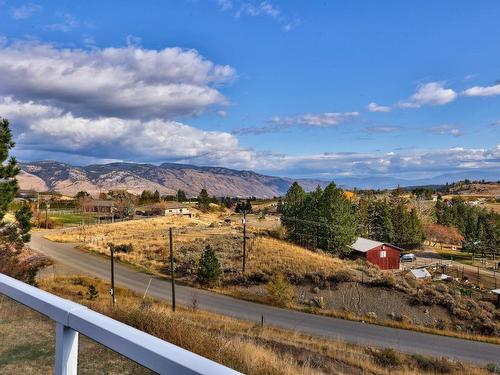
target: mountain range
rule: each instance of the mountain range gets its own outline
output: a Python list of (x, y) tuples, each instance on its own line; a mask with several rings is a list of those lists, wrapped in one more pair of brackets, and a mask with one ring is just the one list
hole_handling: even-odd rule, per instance
[[(86, 191), (93, 195), (113, 189), (125, 189), (138, 195), (144, 190), (157, 190), (162, 194), (176, 194), (178, 189), (184, 190), (188, 196), (197, 196), (201, 189), (205, 188), (210, 195), (220, 196), (255, 197), (266, 198), (284, 195), (294, 180), (298, 181), (307, 192), (318, 186), (326, 186), (330, 181), (319, 179), (295, 179), (283, 177), (269, 176), (250, 171), (216, 167), (208, 167), (171, 163), (165, 163), (160, 165), (129, 163), (122, 162), (84, 166), (74, 166), (56, 161), (20, 162), (21, 172), (18, 178), (21, 189), (41, 191), (53, 190), (68, 195), (73, 195), (80, 191)], [(345, 188), (372, 189), (384, 189), (397, 187), (439, 185), (463, 179), (497, 181), (500, 177), (499, 170), (445, 174), (430, 178), (413, 180), (390, 177), (339, 177), (334, 179), (337, 184)]]

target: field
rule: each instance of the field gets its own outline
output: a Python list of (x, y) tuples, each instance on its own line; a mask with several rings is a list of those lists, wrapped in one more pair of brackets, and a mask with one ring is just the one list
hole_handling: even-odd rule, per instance
[[(264, 228), (273, 228), (276, 224), (273, 216), (259, 220), (254, 216), (249, 217), (246, 272), (242, 274), (242, 236), (241, 225), (236, 219), (226, 224), (225, 213), (199, 214), (194, 217), (162, 217), (103, 225), (93, 225), (83, 228), (52, 231), (45, 235), (48, 239), (65, 242), (82, 242), (83, 249), (109, 256), (108, 243), (132, 245), (133, 250), (127, 253), (118, 253), (116, 258), (151, 272), (166, 276), (170, 274), (167, 231), (169, 227), (174, 228), (174, 239), (176, 274), (179, 281), (192, 286), (198, 286), (196, 277), (199, 258), (207, 243), (215, 250), (223, 272), (220, 284), (213, 290), (241, 298), (268, 304), (281, 304), (299, 310), (359, 320), (368, 320), (379, 324), (491, 341), (500, 331), (491, 293), (478, 289), (468, 292), (473, 286), (456, 281), (446, 284), (442, 282), (429, 282), (419, 285), (404, 272), (395, 274), (379, 271), (376, 267), (361, 261), (344, 260), (319, 252), (314, 252), (279, 239), (279, 231)], [(268, 284), (277, 275), (284, 275), (285, 281), (290, 284), (290, 296), (283, 302), (269, 291)]]
[[(443, 359), (435, 359), (417, 355), (408, 355), (389, 350), (381, 350), (350, 345), (340, 342), (313, 337), (286, 330), (257, 325), (251, 322), (241, 321), (211, 313), (199, 311), (195, 307), (178, 309), (176, 313), (172, 313), (169, 305), (150, 299), (144, 300), (128, 290), (119, 288), (117, 292), (117, 306), (112, 311), (107, 293), (110, 286), (101, 281), (83, 277), (61, 277), (43, 279), (40, 286), (45, 290), (86, 305), (95, 310), (199, 354), (247, 374), (304, 374), (386, 374), (388, 370), (395, 374), (425, 374), (429, 373), (470, 374), (483, 374), (488, 373), (483, 369)], [(92, 300), (87, 297), (88, 287), (93, 284), (98, 292), (98, 296)], [(30, 339), (32, 333), (25, 338)]]

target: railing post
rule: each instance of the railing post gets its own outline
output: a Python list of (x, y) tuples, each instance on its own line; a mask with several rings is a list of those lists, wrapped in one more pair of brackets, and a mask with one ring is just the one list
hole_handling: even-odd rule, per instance
[(55, 375), (77, 375), (78, 347), (78, 332), (58, 322), (56, 324), (56, 336)]

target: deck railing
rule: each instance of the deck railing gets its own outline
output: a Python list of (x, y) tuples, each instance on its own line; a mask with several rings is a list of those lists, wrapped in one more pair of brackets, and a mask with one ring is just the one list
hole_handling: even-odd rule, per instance
[(56, 322), (55, 369), (55, 375), (77, 374), (78, 352), (78, 337), (80, 333), (149, 369), (161, 374), (182, 375), (198, 374), (203, 375), (234, 375), (239, 373), (233, 370), (122, 323), (94, 311), (84, 306), (49, 293), (24, 283), (0, 273), (0, 293), (48, 317)]

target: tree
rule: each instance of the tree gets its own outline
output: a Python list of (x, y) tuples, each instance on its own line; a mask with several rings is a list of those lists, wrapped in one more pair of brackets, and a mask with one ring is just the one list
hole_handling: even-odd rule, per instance
[(76, 199), (78, 200), (83, 199), (91, 196), (90, 195), (88, 192), (84, 191), (79, 191), (75, 196)]
[(302, 187), (295, 181), (290, 187), (285, 197), (282, 208), (282, 218), (281, 216), (282, 225), (286, 228), (288, 239), (294, 242), (298, 241), (300, 237), (300, 226), (298, 221), (302, 216), (303, 210), (303, 206), (306, 196), (306, 194)]
[(13, 222), (4, 222), (5, 215), (18, 190), (18, 186), (16, 177), (19, 172), (19, 168), (14, 157), (9, 158), (9, 152), (15, 145), (12, 139), (12, 134), (9, 127), (9, 123), (7, 119), (0, 119), (0, 273), (5, 273), (28, 283), (35, 284), (37, 271), (42, 267), (50, 263), (47, 258), (40, 256), (32, 256), (22, 260), (19, 258), (24, 249), (24, 244), (30, 240), (29, 232), (31, 228), (31, 210), (29, 206), (25, 204), (18, 208), (14, 215), (16, 220)]
[(153, 194), (153, 201), (156, 203), (160, 202), (160, 194), (158, 190), (155, 190)]
[(177, 193), (177, 201), (180, 202), (184, 202), (188, 200), (186, 194), (184, 190), (179, 189)]
[(338, 188), (332, 181), (325, 189), (319, 201), (319, 206), (320, 220), (324, 225), (319, 228), (320, 238), (320, 248), (331, 252), (344, 253), (350, 252), (349, 246), (356, 241), (357, 224), (357, 220), (354, 214), (352, 204), (344, 195), (342, 189)]
[(202, 211), (207, 211), (209, 208), (210, 202), (210, 198), (206, 189), (203, 188), (200, 192), (197, 199), (198, 201), (198, 208)]
[(218, 283), (221, 273), (221, 267), (218, 259), (214, 251), (209, 244), (207, 245), (200, 259), (198, 269), (197, 276), (198, 280), (201, 285), (212, 286)]
[(370, 238), (383, 242), (392, 243), (395, 237), (395, 233), (390, 206), (386, 200), (379, 202), (375, 202), (372, 207), (370, 214), (370, 224), (371, 222)]

